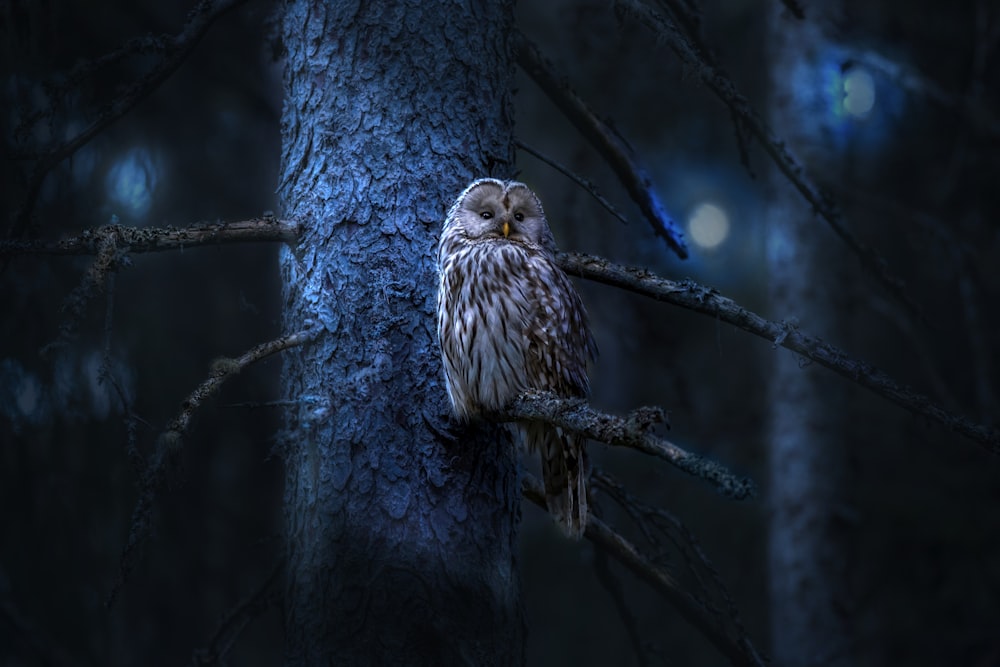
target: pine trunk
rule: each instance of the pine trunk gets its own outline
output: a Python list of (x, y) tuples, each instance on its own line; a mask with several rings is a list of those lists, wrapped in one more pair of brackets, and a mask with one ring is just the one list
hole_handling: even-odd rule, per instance
[(487, 175), (509, 177), (512, 171), (512, 3), (437, 0), (382, 3), (299, 0), (286, 4), (281, 27), (286, 54), (281, 184), (282, 215), (303, 225), (301, 243), (282, 254), (286, 331), (314, 324), (322, 333), (313, 345), (287, 354), (282, 391), (296, 405), (287, 412), (286, 455), (287, 584), (285, 602), (286, 652), (289, 665), (358, 664), (518, 664), (524, 661), (524, 623), (515, 558), (520, 501), (516, 456), (508, 438), (488, 427), (450, 432), (434, 324), (436, 277), (433, 252), (447, 207), (471, 178)]

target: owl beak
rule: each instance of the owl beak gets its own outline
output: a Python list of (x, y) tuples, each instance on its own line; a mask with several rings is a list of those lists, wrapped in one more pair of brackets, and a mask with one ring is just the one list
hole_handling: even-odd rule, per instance
[(502, 232), (505, 238), (508, 238), (510, 230), (510, 227), (509, 222), (505, 220), (502, 225)]

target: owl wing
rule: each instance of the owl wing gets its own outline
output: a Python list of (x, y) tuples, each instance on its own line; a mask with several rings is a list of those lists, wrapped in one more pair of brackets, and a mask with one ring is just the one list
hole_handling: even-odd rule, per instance
[(528, 343), (526, 362), (529, 387), (550, 391), (562, 396), (585, 397), (589, 395), (589, 383), (586, 364), (596, 356), (597, 348), (589, 329), (586, 312), (579, 296), (566, 274), (549, 257), (535, 257), (530, 263), (531, 272), (529, 298), (532, 302), (528, 310), (531, 314), (525, 332)]
[[(596, 355), (596, 346), (590, 333), (583, 304), (568, 278), (550, 257), (544, 256), (532, 260), (529, 295), (531, 316), (526, 326), (527, 351), (525, 360), (528, 386), (568, 397), (586, 397), (589, 393), (587, 361)], [(587, 483), (588, 465), (584, 438), (541, 423), (530, 423), (523, 426), (527, 448), (540, 455), (547, 508), (570, 537), (580, 538), (586, 529), (588, 513)]]

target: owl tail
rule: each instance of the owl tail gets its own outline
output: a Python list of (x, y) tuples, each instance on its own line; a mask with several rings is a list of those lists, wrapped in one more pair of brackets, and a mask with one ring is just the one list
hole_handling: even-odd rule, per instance
[(542, 475), (548, 511), (552, 514), (568, 537), (579, 539), (584, 533), (588, 518), (587, 478), (589, 470), (585, 446), (585, 439), (575, 435), (563, 433), (561, 429), (534, 423), (525, 426), (525, 439), (528, 450), (540, 454)]

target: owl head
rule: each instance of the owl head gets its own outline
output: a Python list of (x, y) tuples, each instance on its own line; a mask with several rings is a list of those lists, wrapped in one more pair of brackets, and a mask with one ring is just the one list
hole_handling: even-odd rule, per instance
[(470, 242), (514, 243), (555, 252), (555, 244), (538, 197), (524, 183), (488, 178), (483, 178), (474, 181), (463, 191), (451, 208), (445, 223), (444, 233), (457, 235)]

